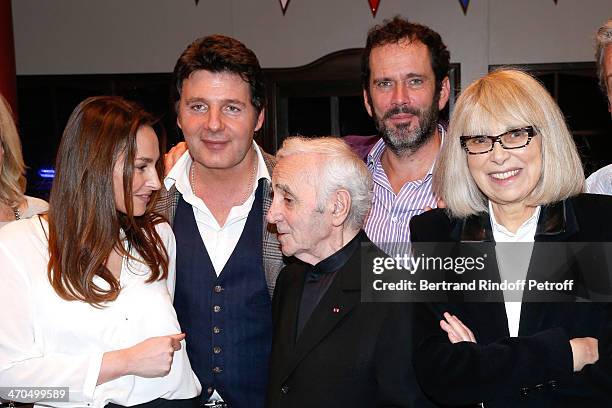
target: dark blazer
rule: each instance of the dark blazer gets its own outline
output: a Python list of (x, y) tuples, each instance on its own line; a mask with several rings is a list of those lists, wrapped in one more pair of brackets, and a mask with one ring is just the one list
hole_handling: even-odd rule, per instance
[[(264, 227), (263, 230), (262, 241), (263, 263), (269, 295), (272, 296), (275, 284), (278, 274), (284, 265), (284, 260), (276, 234), (273, 226), (267, 222), (266, 217), (268, 211), (271, 205), (272, 199), (271, 193), (272, 191), (271, 183), (267, 181), (264, 183), (263, 196), (263, 213), (262, 222)], [(155, 210), (166, 218), (172, 226), (174, 219), (180, 196), (180, 194), (174, 185), (168, 190), (162, 187), (159, 198), (155, 206)], [(268, 172), (272, 175), (273, 169), (276, 163), (274, 157), (266, 153), (260, 147)]]
[[(419, 327), (429, 327), (430, 334), (419, 344), (414, 360), (417, 375), (426, 393), (441, 403), (457, 406), (484, 402), (485, 407), (612, 407), (612, 314), (609, 303), (522, 303), (519, 337), (510, 338), (504, 304), (500, 301), (488, 303), (421, 304), (418, 322)], [(582, 194), (565, 201), (542, 207), (537, 228), (534, 247), (527, 276), (547, 268), (547, 260), (542, 257), (541, 242), (597, 242), (612, 241), (612, 197)], [(433, 210), (411, 219), (411, 235), (414, 242), (473, 241), (494, 242), (489, 216), (485, 213), (465, 219), (450, 219), (445, 210)], [(593, 365), (587, 365), (578, 373), (573, 373), (573, 360), (569, 340), (577, 337), (596, 337), (599, 342), (599, 361)], [(452, 345), (438, 325), (445, 310), (455, 314), (474, 332), (477, 343), (463, 342)], [(589, 264), (570, 258), (571, 268), (582, 267), (578, 274), (590, 274)]]
[[(274, 332), (268, 393), (268, 406), (272, 408), (285, 407), (291, 408), (336, 407), (400, 407), (431, 406), (421, 393), (412, 369), (411, 307), (407, 304), (360, 303), (360, 269), (361, 253), (358, 249), (337, 273), (331, 285), (313, 312), (296, 343), (296, 323), (303, 289), (306, 266), (301, 263), (292, 264), (284, 268), (279, 276), (273, 301)], [(371, 244), (364, 233), (360, 232), (360, 242)], [(380, 250), (371, 245), (380, 256), (385, 256)]]

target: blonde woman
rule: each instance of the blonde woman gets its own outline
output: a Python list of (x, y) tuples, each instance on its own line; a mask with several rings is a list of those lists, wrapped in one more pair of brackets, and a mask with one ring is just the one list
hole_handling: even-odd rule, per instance
[(24, 195), (26, 185), (25, 168), (20, 141), (11, 110), (6, 100), (0, 94), (0, 228), (14, 220), (29, 218), (37, 214), (44, 212), (48, 209), (48, 205), (44, 200)]
[[(470, 85), (458, 99), (434, 174), (434, 189), (447, 205), (447, 209), (436, 209), (412, 219), (411, 228), (413, 242), (480, 242), (484, 249), (490, 250), (489, 265), (497, 278), (504, 276), (549, 277), (555, 274), (576, 276), (578, 280), (607, 275), (605, 242), (612, 241), (612, 197), (583, 194), (584, 176), (577, 150), (557, 105), (541, 84), (526, 73), (514, 70), (501, 70), (489, 74)], [(498, 291), (489, 303), (469, 302), (431, 305), (431, 332), (415, 354), (415, 367), (423, 388), (436, 401), (452, 406), (484, 403), (484, 407), (605, 407), (612, 401), (612, 317), (610, 305), (603, 303), (541, 303), (542, 297), (535, 299), (526, 290), (516, 298)], [(578, 242), (599, 256), (586, 258), (580, 253), (567, 252), (567, 242)], [(573, 299), (583, 292), (563, 293)], [(558, 247), (555, 253), (545, 250)]]

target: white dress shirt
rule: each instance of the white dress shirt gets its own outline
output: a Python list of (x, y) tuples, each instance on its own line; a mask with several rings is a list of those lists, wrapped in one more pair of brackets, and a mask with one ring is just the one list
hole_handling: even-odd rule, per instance
[[(191, 205), (199, 232), (217, 276), (219, 276), (234, 250), (242, 234), (255, 199), (255, 195), (259, 180), (263, 177), (270, 182), (271, 178), (259, 147), (254, 141), (253, 146), (258, 161), (256, 175), (251, 194), (243, 204), (232, 207), (223, 226), (219, 224), (210, 210), (202, 200), (194, 194), (190, 181), (190, 170), (193, 160), (188, 151), (183, 154), (175, 164), (164, 180), (165, 189), (169, 190), (174, 185), (187, 203)], [(215, 390), (208, 401), (223, 401), (222, 396)]]
[(586, 180), (586, 192), (591, 193), (597, 194), (612, 195), (612, 164), (601, 168), (589, 176)]
[[(48, 229), (47, 223), (38, 217), (11, 223), (0, 230), (0, 280), (3, 292), (0, 310), (0, 385), (8, 386), (69, 387), (70, 402), (43, 402), (39, 404), (62, 407), (84, 407), (101, 408), (110, 402), (125, 406), (140, 404), (157, 398), (172, 399), (192, 398), (200, 394), (201, 386), (188, 361), (184, 339), (181, 350), (175, 352), (170, 373), (163, 377), (148, 379), (130, 374), (96, 386), (104, 352), (131, 347), (151, 337), (181, 333), (172, 302), (175, 274), (175, 240), (169, 225), (161, 224), (156, 227), (170, 258), (168, 279), (145, 284), (150, 272), (147, 266), (135, 260), (123, 260), (120, 277), (121, 291), (116, 300), (97, 308), (80, 301), (67, 301), (59, 297), (50, 284), (47, 276), (48, 244), (43, 226)], [(93, 282), (101, 287), (109, 287), (100, 277), (95, 277)], [(132, 251), (134, 257), (139, 258), (138, 254)]]
[(168, 191), (174, 184), (184, 200), (192, 206), (198, 230), (218, 277), (236, 247), (244, 228), (255, 198), (255, 192), (260, 178), (264, 178), (270, 181), (270, 177), (261, 152), (257, 144), (253, 142), (253, 146), (256, 152), (258, 162), (256, 175), (251, 195), (242, 205), (232, 207), (224, 225), (221, 226), (203, 201), (193, 193), (190, 182), (190, 169), (193, 160), (187, 150), (175, 164), (165, 179), (164, 184)]
[[(533, 245), (523, 245), (513, 246), (501, 244), (503, 245), (496, 245), (496, 256), (501, 279), (506, 279), (513, 281), (519, 279), (525, 279), (528, 269), (532, 251)], [(541, 206), (536, 207), (534, 212), (518, 229), (516, 233), (513, 233), (497, 222), (490, 201), (489, 204), (489, 211), (493, 234), (496, 243), (533, 243), (537, 227)], [(519, 332), (521, 308), (522, 303), (517, 301), (506, 301), (505, 305), (509, 329), (510, 337), (517, 337)], [(516, 291), (513, 291), (513, 297), (516, 297)]]

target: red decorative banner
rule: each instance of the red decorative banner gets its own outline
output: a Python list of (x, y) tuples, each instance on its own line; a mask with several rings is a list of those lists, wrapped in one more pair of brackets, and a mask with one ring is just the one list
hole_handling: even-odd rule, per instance
[(380, 0), (368, 0), (373, 17), (375, 17), (380, 3)]
[(467, 10), (469, 5), (470, 0), (459, 0), (461, 6), (464, 14), (465, 15), (467, 14)]
[(287, 8), (290, 1), (291, 0), (279, 0), (280, 2), (281, 7), (283, 14), (284, 16)]

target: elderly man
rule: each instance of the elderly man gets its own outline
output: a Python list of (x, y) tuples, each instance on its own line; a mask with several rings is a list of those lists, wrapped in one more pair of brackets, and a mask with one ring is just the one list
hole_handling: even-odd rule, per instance
[(270, 174), (275, 161), (254, 143), (253, 135), (263, 125), (265, 97), (263, 75), (255, 54), (242, 43), (230, 37), (214, 35), (199, 39), (190, 44), (177, 61), (174, 71), (177, 99), (177, 120), (189, 148), (174, 165), (164, 181), (166, 187), (157, 209), (163, 213), (173, 226), (177, 244), (175, 308), (182, 328), (189, 338), (187, 350), (192, 366), (202, 385), (203, 402), (220, 407), (262, 407), (264, 403), (269, 354), (272, 340), (271, 297), (278, 272), (283, 265), (278, 243), (264, 219), (271, 202)]
[(361, 303), (361, 255), (366, 251), (384, 256), (369, 240), (361, 228), (370, 207), (372, 178), (364, 163), (341, 140), (334, 138), (307, 139), (303, 138), (288, 138), (276, 155), (278, 160), (272, 176), (274, 197), (267, 219), (276, 225), (283, 255), (297, 257), (301, 262), (285, 267), (279, 275), (273, 300), (274, 333), (268, 392), (268, 407), (335, 407), (412, 406), (419, 400), (418, 406), (427, 406), (414, 379), (411, 361), (412, 324), (410, 304), (386, 303)]
[[(603, 26), (599, 28), (596, 38), (596, 62), (600, 85), (603, 91), (607, 94), (609, 111), (612, 113), (612, 19), (609, 19)], [(601, 194), (612, 195), (612, 164), (600, 169), (591, 175), (587, 180), (587, 192)]]

